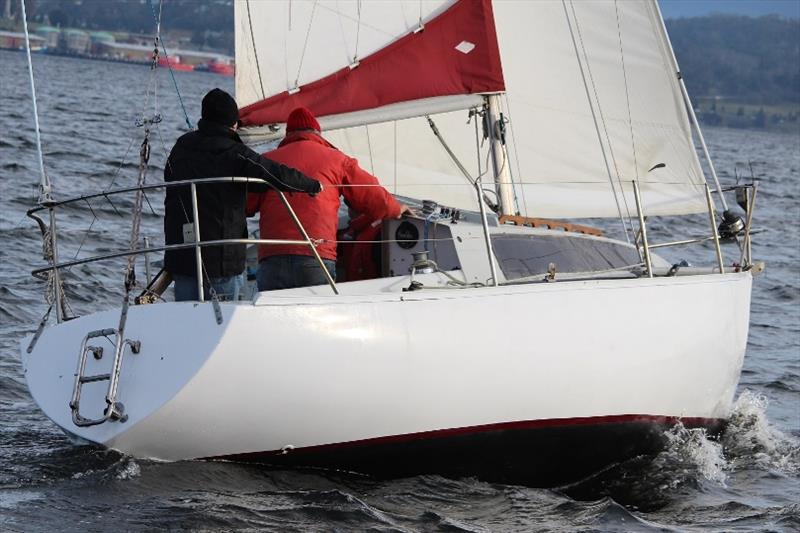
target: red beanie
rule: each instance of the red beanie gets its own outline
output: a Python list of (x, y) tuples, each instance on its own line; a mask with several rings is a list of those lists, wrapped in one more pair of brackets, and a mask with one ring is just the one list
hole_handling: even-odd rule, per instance
[(293, 110), (289, 115), (286, 126), (286, 133), (301, 130), (314, 130), (318, 132), (321, 131), (320, 125), (312, 113), (306, 107), (300, 107)]

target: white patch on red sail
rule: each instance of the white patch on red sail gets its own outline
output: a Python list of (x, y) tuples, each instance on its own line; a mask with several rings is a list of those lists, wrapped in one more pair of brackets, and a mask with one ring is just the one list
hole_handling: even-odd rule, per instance
[(454, 48), (458, 51), (464, 54), (468, 54), (475, 48), (475, 44), (468, 41), (462, 41)]

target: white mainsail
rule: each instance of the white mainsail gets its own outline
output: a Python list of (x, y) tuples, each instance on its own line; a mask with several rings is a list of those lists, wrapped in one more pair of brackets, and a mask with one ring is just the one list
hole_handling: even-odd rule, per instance
[[(487, 30), (488, 38), (497, 40), (505, 87), (501, 101), (508, 124), (506, 133), (508, 157), (520, 213), (554, 218), (626, 216), (635, 211), (631, 182), (638, 179), (646, 215), (679, 215), (705, 211), (704, 178), (695, 150), (671, 52), (655, 1), (641, 0), (576, 2), (555, 0), (492, 2), (489, 9), (495, 26)], [(398, 41), (454, 8), (455, 1), (287, 1), (257, 2), (236, 0), (237, 55), (237, 97), (241, 105), (249, 105), (286, 92), (302, 96), (305, 86), (350, 66)], [(474, 177), (487, 170), (486, 144), (478, 149), (474, 123), (467, 124), (468, 108), (477, 105), (482, 93), (422, 98), (379, 107), (330, 113), (320, 119), (327, 138), (378, 176), (393, 193), (430, 198), (455, 207), (476, 208), (476, 194), (433, 134), (424, 115), (430, 114), (450, 148)], [(447, 36), (442, 39), (442, 53), (471, 42)], [(418, 69), (405, 73), (408, 84), (418, 83)], [(270, 136), (280, 136), (278, 120)]]

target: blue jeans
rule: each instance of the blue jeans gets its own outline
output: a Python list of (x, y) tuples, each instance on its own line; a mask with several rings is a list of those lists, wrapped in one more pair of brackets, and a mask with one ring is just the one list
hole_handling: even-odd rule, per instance
[[(327, 279), (315, 257), (298, 255), (278, 255), (267, 257), (260, 261), (256, 278), (259, 291), (283, 289), (308, 286), (323, 285), (328, 283)], [(323, 263), (335, 281), (336, 262), (332, 260), (323, 259)]]
[[(211, 278), (211, 285), (216, 293), (219, 300), (224, 301), (230, 300), (238, 302), (241, 289), (244, 285), (244, 275), (240, 274), (235, 276), (216, 278)], [(175, 301), (189, 301), (198, 300), (197, 277), (173, 274), (175, 297)], [(204, 283), (204, 298), (207, 300), (211, 298), (208, 285)]]

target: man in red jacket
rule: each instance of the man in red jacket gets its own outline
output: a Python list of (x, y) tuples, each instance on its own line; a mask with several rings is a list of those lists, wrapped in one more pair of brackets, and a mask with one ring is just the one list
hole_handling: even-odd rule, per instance
[[(305, 195), (286, 195), (288, 200), (312, 240), (319, 242), (317, 250), (331, 275), (335, 278), (336, 264), (336, 236), (341, 195), (351, 208), (372, 220), (400, 217), (410, 209), (396, 201), (379, 183), (377, 178), (360, 168), (356, 160), (342, 153), (321, 136), (319, 123), (308, 109), (300, 107), (292, 111), (287, 120), (286, 135), (278, 148), (265, 154), (272, 161), (294, 168), (323, 184), (323, 191), (312, 200)], [(324, 284), (328, 281), (307, 245), (261, 245), (259, 251), (258, 289), (262, 291)], [(280, 239), (303, 240), (302, 236), (277, 194), (268, 192), (249, 194), (247, 208), (248, 216), (260, 212), (260, 233), (262, 239)]]

